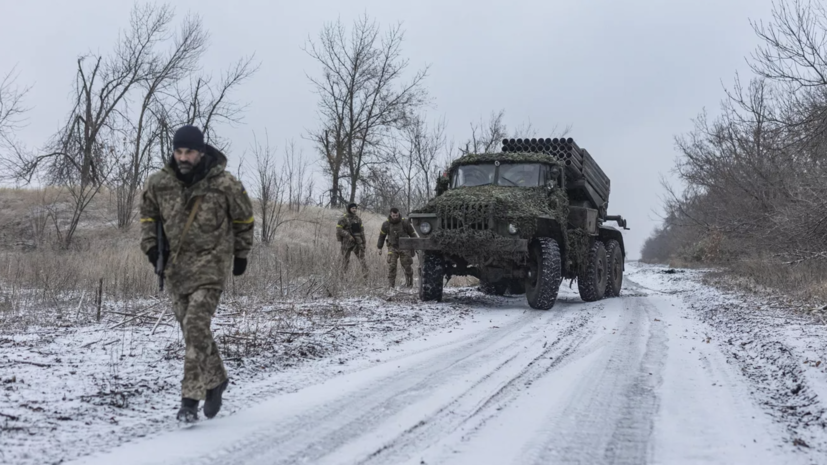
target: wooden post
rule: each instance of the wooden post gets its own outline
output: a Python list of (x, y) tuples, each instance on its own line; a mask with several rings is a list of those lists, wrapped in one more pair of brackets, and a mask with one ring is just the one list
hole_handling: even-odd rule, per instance
[(99, 282), (99, 287), (97, 293), (97, 302), (96, 300), (97, 308), (97, 312), (96, 319), (99, 323), (100, 322), (101, 316), (102, 298), (103, 286), (103, 278), (101, 278)]

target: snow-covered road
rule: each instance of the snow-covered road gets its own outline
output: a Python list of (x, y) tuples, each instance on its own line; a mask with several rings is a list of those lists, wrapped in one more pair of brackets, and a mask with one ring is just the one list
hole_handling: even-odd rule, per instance
[[(719, 341), (725, 336), (702, 318), (692, 302), (707, 299), (700, 285), (668, 279), (653, 267), (629, 266), (623, 297), (586, 304), (564, 285), (558, 304), (550, 311), (529, 310), (523, 298), (501, 298), (495, 304), (478, 308), (462, 324), (402, 343), (375, 356), (370, 365), (360, 364), (320, 383), (263, 400), (256, 406), (181, 429), (141, 439), (75, 462), (86, 464), (546, 464), (554, 463), (601, 464), (773, 464), (826, 463), (823, 421), (796, 427), (763, 399), (759, 383)], [(803, 381), (814, 396), (827, 385), (823, 370), (813, 370)], [(790, 436), (807, 433), (808, 446), (793, 445)], [(752, 368), (773, 371), (772, 363)], [(815, 413), (821, 402), (807, 406)]]

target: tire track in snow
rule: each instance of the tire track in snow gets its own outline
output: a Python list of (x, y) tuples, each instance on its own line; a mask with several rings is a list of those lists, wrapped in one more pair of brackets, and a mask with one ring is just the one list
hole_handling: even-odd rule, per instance
[(620, 338), (612, 342), (609, 356), (598, 360), (590, 369), (587, 376), (578, 381), (571, 398), (562, 403), (567, 406), (553, 418), (537, 440), (525, 453), (520, 463), (635, 464), (646, 464), (651, 454), (650, 440), (652, 435), (655, 415), (658, 409), (658, 400), (655, 389), (661, 383), (668, 339), (665, 328), (654, 321), (661, 314), (655, 306), (643, 298), (634, 297), (621, 299), (624, 311), (621, 321), (632, 320), (619, 334)]
[[(361, 465), (375, 464), (398, 463), (411, 458), (413, 454), (421, 452), (457, 429), (462, 428), (472, 431), (479, 428), (492, 418), (496, 417), (503, 408), (520, 395), (523, 386), (529, 386), (539, 378), (546, 375), (559, 366), (587, 340), (591, 337), (592, 332), (585, 329), (594, 317), (594, 312), (583, 312), (564, 328), (555, 340), (541, 349), (539, 354), (532, 357), (513, 358), (508, 362), (519, 366), (519, 370), (516, 374), (506, 373), (502, 366), (485, 375), (483, 380), (492, 386), (486, 385), (482, 382), (478, 383), (428, 417), (422, 420), (374, 452), (367, 458), (357, 463)], [(543, 336), (539, 334), (535, 342), (538, 346)]]

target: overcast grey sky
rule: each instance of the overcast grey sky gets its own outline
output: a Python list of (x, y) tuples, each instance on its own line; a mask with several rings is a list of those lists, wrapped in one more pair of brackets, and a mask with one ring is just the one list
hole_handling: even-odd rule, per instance
[[(262, 68), (235, 96), (249, 105), (242, 125), (221, 130), (234, 141), (231, 162), (249, 145), (253, 132), (269, 131), (271, 141), (280, 144), (291, 137), (304, 146), (305, 156), (316, 156), (300, 137), (316, 124), (315, 97), (305, 76), (319, 69), (301, 48), (309, 36), (316, 36), (323, 24), (339, 17), (348, 22), (365, 12), (385, 25), (401, 21), (406, 32), (404, 52), (413, 67), (432, 66), (426, 83), (435, 102), (431, 118), (446, 117), (448, 137), (462, 142), (469, 134), (469, 123), (503, 108), (510, 128), (530, 121), (541, 135), (555, 127), (572, 126), (571, 137), (591, 152), (612, 181), (610, 214), (624, 214), (632, 230), (624, 233), (630, 258), (638, 258), (643, 241), (660, 222), (660, 175), (668, 176), (675, 159), (674, 136), (692, 129), (692, 120), (704, 107), (717, 114), (723, 84), (730, 86), (737, 71), (749, 76), (745, 58), (758, 43), (748, 21), (770, 18), (771, 0), (644, 0), (452, 1), (332, 1), (274, 2), (235, 0), (187, 0), (173, 2), (180, 16), (189, 11), (199, 13), (212, 36), (205, 66), (217, 71), (241, 56), (254, 52)], [(77, 55), (89, 50), (110, 51), (119, 29), (127, 26), (132, 1), (77, 0), (73, 2), (0, 0), (0, 75), (17, 65), (19, 84), (34, 84), (26, 102), (34, 108), (20, 137), (31, 145), (40, 145), (57, 130), (69, 107), (69, 96)]]

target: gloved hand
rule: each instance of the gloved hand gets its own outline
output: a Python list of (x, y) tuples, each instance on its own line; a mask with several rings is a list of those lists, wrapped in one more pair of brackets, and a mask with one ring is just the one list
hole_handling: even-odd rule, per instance
[[(159, 256), (158, 250), (157, 246), (154, 246), (149, 249), (146, 254), (150, 263), (155, 267)], [(164, 260), (165, 266), (169, 261), (169, 250), (166, 250), (164, 254)]]
[(154, 266), (156, 266), (156, 263), (158, 259), (158, 251), (157, 246), (153, 246), (148, 250), (146, 254), (148, 258), (150, 263)]
[(382, 254), (382, 250), (380, 247), (378, 250), (379, 255), (381, 256)]
[(233, 268), (233, 275), (236, 276), (242, 275), (245, 272), (247, 264), (247, 259), (245, 258), (234, 257)]

